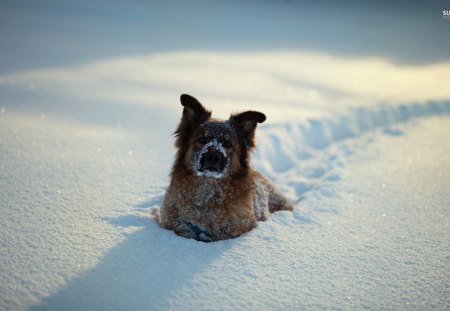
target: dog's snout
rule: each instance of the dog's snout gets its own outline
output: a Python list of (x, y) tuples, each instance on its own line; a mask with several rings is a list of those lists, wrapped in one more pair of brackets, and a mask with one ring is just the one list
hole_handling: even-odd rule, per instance
[(215, 165), (220, 162), (221, 157), (222, 155), (218, 152), (207, 152), (205, 155), (205, 164), (208, 164)]
[(222, 172), (224, 169), (226, 164), (226, 160), (224, 155), (220, 152), (215, 150), (209, 150), (202, 155), (200, 161), (200, 169), (201, 171), (205, 171)]

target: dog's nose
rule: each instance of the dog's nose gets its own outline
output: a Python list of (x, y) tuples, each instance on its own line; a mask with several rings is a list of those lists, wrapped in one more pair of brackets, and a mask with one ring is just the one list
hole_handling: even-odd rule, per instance
[(218, 152), (210, 151), (205, 154), (205, 164), (214, 165), (218, 164), (219, 163), (221, 158), (221, 154)]
[(213, 172), (220, 173), (224, 171), (226, 164), (226, 160), (225, 155), (221, 152), (217, 150), (213, 149), (211, 149), (204, 153), (200, 156), (200, 166), (198, 167), (199, 171), (206, 172)]

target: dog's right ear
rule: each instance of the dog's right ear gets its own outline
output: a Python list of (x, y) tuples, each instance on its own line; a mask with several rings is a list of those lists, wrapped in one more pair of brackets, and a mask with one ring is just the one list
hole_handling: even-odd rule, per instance
[(184, 107), (183, 111), (182, 122), (196, 127), (208, 120), (211, 116), (211, 112), (206, 110), (199, 101), (195, 98), (191, 96), (186, 94), (182, 94), (180, 98), (181, 103)]
[(182, 94), (180, 98), (181, 104), (184, 106), (183, 113), (181, 120), (175, 132), (176, 139), (175, 144), (176, 147), (182, 147), (183, 142), (187, 142), (192, 131), (205, 122), (211, 117), (211, 111), (206, 110), (200, 102), (195, 98), (191, 96), (186, 94)]

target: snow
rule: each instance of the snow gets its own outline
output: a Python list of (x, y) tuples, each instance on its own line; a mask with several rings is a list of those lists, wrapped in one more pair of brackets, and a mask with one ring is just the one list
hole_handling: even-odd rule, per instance
[[(435, 56), (430, 61), (406, 64), (394, 60), (415, 58), (415, 54), (393, 53), (393, 44), (377, 54), (357, 50), (358, 57), (344, 56), (345, 49), (329, 43), (306, 41), (317, 50), (286, 47), (279, 38), (280, 48), (245, 50), (224, 46), (152, 50), (136, 53), (125, 46), (121, 56), (105, 50), (116, 43), (103, 41), (91, 48), (98, 52), (100, 44), (107, 44), (103, 51), (109, 56), (73, 62), (50, 58), (66, 46), (57, 44), (58, 29), (37, 23), (38, 32), (29, 33), (44, 40), (35, 52), (49, 51), (48, 59), (36, 66), (31, 58), (22, 64), (0, 64), (0, 310), (295, 310), (299, 309), (442, 310), (450, 309), (450, 143), (450, 91), (448, 84), (450, 65), (446, 40), (417, 47)], [(262, 111), (268, 120), (256, 128), (257, 147), (252, 160), (254, 167), (277, 185), (295, 207), (293, 212), (279, 211), (251, 231), (235, 239), (209, 243), (182, 238), (158, 226), (153, 215), (162, 202), (175, 152), (172, 135), (183, 111), (178, 97), (183, 93), (194, 95), (217, 117), (227, 119), (231, 113), (246, 110)], [(333, 17), (326, 24), (311, 4), (301, 13), (269, 4), (259, 5), (252, 26), (242, 13), (250, 4), (221, 4), (227, 14), (235, 13), (241, 29), (267, 29), (267, 36), (257, 42), (278, 38), (272, 24), (256, 17), (287, 14), (280, 24), (289, 39), (295, 26), (312, 24), (310, 15), (317, 17), (323, 27), (339, 29)], [(66, 16), (59, 11), (64, 34), (73, 39), (75, 26), (86, 23), (95, 31), (102, 29), (88, 17)], [(428, 14), (423, 11), (405, 21), (388, 14), (382, 27), (395, 33), (388, 41), (400, 34), (397, 25), (411, 25)], [(7, 28), (20, 33), (24, 16), (14, 21), (5, 14), (15, 10), (11, 4), (5, 5), (0, 39), (8, 43)], [(217, 7), (204, 8), (210, 15), (189, 26), (204, 32), (209, 23), (216, 23)], [(27, 8), (28, 23), (46, 16), (45, 7), (38, 14)], [(339, 9), (334, 17), (351, 16), (357, 21), (366, 17)], [(379, 38), (364, 24), (361, 33), (373, 39)], [(174, 3), (158, 6), (158, 14), (174, 17), (163, 10)], [(196, 2), (187, 12), (193, 15), (203, 2)], [(404, 35), (404, 46), (410, 46), (409, 37)], [(14, 44), (0, 46), (10, 52)], [(42, 26), (52, 35), (42, 36)], [(118, 29), (109, 20), (105, 25)], [(117, 3), (107, 9), (117, 11)], [(160, 16), (156, 23), (165, 24)], [(435, 29), (438, 34), (449, 30)], [(175, 18), (188, 18), (180, 13)], [(359, 32), (347, 27), (356, 36)]]

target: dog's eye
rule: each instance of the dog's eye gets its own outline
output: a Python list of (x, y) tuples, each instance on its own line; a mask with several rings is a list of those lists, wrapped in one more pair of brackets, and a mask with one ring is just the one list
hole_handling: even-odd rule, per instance
[(206, 137), (203, 136), (199, 138), (198, 141), (200, 144), (206, 144), (207, 142), (207, 141)]
[(226, 140), (222, 143), (222, 146), (225, 148), (230, 148), (232, 146), (231, 142), (230, 142)]

